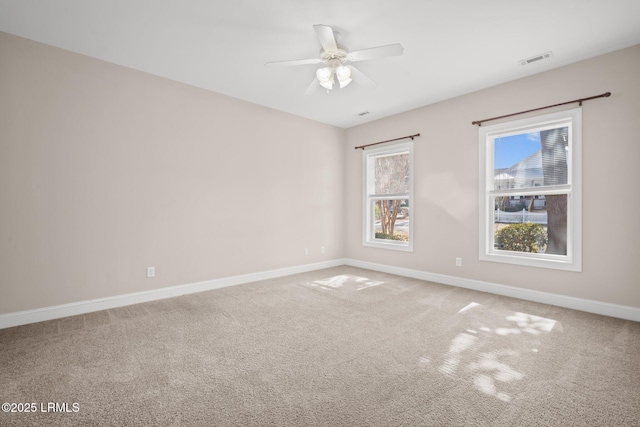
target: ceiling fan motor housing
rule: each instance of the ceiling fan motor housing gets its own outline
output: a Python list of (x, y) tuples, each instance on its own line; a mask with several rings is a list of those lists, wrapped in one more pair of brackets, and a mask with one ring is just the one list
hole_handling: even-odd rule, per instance
[(345, 63), (347, 60), (348, 51), (342, 47), (338, 47), (337, 51), (329, 52), (321, 49), (320, 55), (321, 59), (326, 63), (331, 64), (332, 61), (337, 61), (341, 64)]

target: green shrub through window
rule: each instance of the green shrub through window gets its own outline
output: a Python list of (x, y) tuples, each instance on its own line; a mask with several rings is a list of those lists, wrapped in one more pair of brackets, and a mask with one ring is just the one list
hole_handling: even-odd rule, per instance
[(521, 252), (526, 252), (535, 253), (544, 252), (548, 241), (547, 231), (542, 225), (533, 223), (516, 223), (504, 227), (496, 231), (494, 240), (496, 249)]

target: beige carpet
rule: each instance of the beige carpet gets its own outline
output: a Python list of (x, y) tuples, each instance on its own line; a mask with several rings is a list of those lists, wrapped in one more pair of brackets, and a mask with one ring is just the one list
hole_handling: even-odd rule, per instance
[(36, 413), (0, 413), (0, 425), (84, 425), (327, 426), (640, 426), (640, 323), (616, 319), (344, 266), (335, 268), (57, 320), (0, 330), (0, 402), (36, 404)]

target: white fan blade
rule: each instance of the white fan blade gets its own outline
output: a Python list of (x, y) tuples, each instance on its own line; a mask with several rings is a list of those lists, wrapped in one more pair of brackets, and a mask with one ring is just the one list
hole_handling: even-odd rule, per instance
[(390, 45), (382, 46), (371, 48), (365, 49), (357, 51), (351, 52), (346, 56), (349, 61), (359, 61), (366, 60), (383, 57), (401, 55), (403, 54), (404, 49), (401, 44), (394, 44)]
[(321, 44), (324, 50), (329, 53), (334, 52), (338, 50), (336, 42), (332, 28), (328, 26), (317, 24), (319, 25), (314, 25), (314, 28)]
[(314, 78), (314, 79), (311, 84), (304, 93), (304, 95), (310, 95), (316, 92), (321, 87), (317, 78)]
[(315, 64), (324, 62), (319, 57), (314, 59), (291, 60), (281, 61), (269, 62), (264, 65), (268, 67), (288, 66), (292, 66), (310, 64)]
[(368, 88), (373, 88), (377, 86), (376, 82), (368, 77), (356, 68), (350, 65), (346, 65), (351, 71), (351, 77), (353, 81), (362, 86)]

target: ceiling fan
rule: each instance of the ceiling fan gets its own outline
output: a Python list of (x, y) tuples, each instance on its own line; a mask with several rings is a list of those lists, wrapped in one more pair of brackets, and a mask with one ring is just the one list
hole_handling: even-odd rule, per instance
[(313, 26), (322, 47), (319, 58), (270, 62), (264, 65), (269, 66), (290, 66), (312, 64), (324, 64), (322, 68), (317, 69), (316, 76), (311, 84), (305, 92), (305, 95), (312, 94), (321, 87), (325, 88), (328, 92), (333, 89), (336, 79), (340, 88), (344, 88), (353, 81), (365, 87), (375, 87), (377, 83), (348, 63), (390, 56), (403, 55), (404, 48), (399, 44), (386, 45), (350, 52), (345, 47), (338, 44), (336, 34), (331, 27), (319, 24)]

